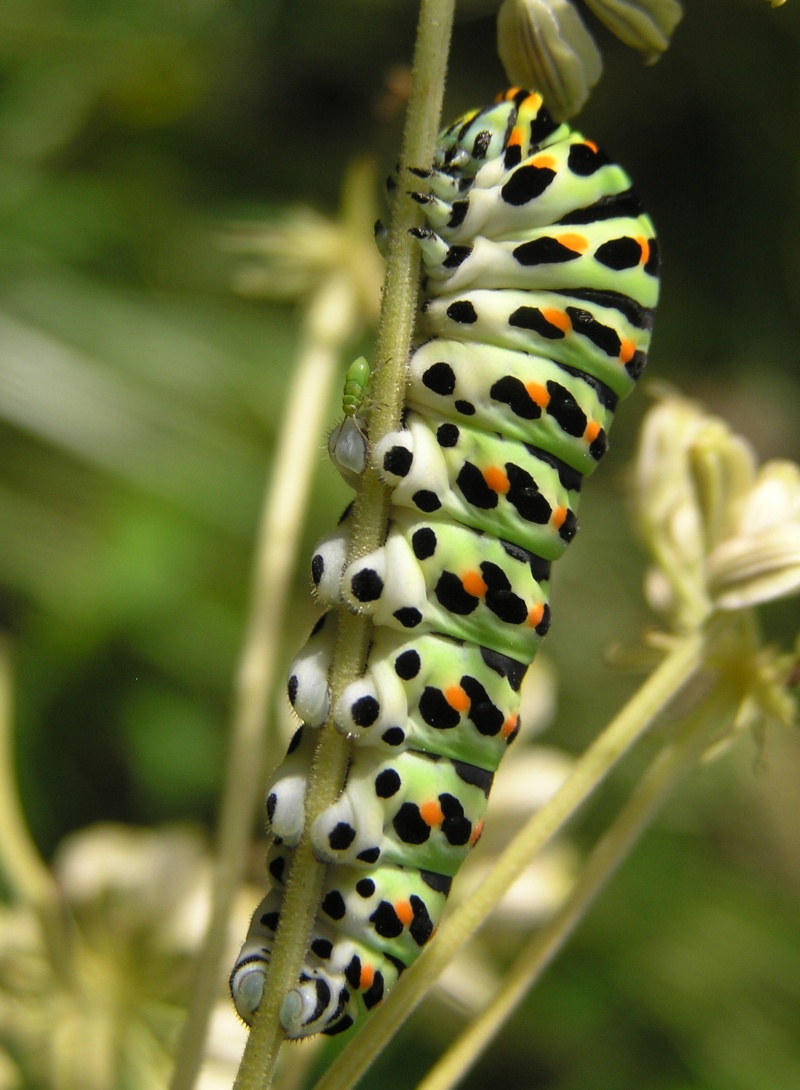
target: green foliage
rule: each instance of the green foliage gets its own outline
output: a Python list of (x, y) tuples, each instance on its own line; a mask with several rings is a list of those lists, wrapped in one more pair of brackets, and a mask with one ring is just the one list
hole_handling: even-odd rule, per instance
[[(389, 71), (408, 62), (414, 5), (363, 0), (225, 4), (217, 0), (90, 0), (66, 7), (53, 0), (11, 0), (0, 16), (0, 435), (0, 581), (3, 622), (14, 638), (19, 776), (24, 808), (37, 842), (48, 857), (66, 832), (100, 819), (151, 824), (178, 817), (210, 825), (221, 780), (233, 676), (245, 614), (253, 536), (297, 341), (291, 310), (234, 298), (230, 288), (235, 263), (217, 242), (220, 224), (306, 203), (330, 213), (352, 157), (373, 150), (388, 174), (399, 144), (400, 104), (384, 89)], [(800, 872), (796, 804), (779, 783), (800, 773), (800, 752), (788, 745), (773, 759), (770, 737), (750, 789), (751, 766), (713, 766), (709, 800), (682, 800), (601, 902), (581, 938), (467, 1083), (562, 1090), (790, 1090), (799, 1069), (796, 906)], [(690, 3), (672, 46), (652, 69), (599, 33), (607, 71), (579, 123), (625, 162), (657, 224), (665, 255), (663, 292), (651, 372), (701, 398), (750, 437), (763, 456), (799, 457), (798, 170), (796, 59), (800, 27), (797, 4), (774, 12), (750, 0)], [(630, 406), (615, 428), (614, 465), (582, 511), (587, 528), (557, 579), (558, 619), (548, 643), (563, 680), (556, 744), (576, 749), (597, 731), (635, 681), (601, 666), (609, 642), (632, 643), (648, 618), (636, 592), (643, 563), (625, 530), (622, 470), (641, 407)], [(457, 26), (448, 89), (448, 115), (488, 99), (505, 81), (486, 44), (495, 34), (486, 15)], [(346, 491), (322, 468), (301, 553), (336, 519)], [(313, 616), (303, 569), (283, 645), (286, 659), (298, 647)], [(441, 1044), (431, 1008), (413, 1026), (433, 1053)], [(771, 615), (775, 635), (786, 640), (796, 619), (790, 611)], [(384, 1065), (373, 1084), (393, 1087)], [(409, 1030), (397, 1057), (414, 1049)]]

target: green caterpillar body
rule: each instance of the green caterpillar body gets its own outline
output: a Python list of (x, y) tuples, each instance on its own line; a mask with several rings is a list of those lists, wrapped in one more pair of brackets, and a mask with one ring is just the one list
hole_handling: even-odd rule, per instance
[[(550, 623), (549, 570), (574, 535), (581, 482), (607, 450), (607, 435), (618, 401), (632, 390), (644, 367), (658, 290), (656, 240), (625, 173), (579, 134), (553, 122), (538, 94), (512, 89), (487, 108), (468, 114), (442, 133), (432, 171), (415, 171), (427, 224), (417, 230), (426, 276), (417, 347), (410, 359), (404, 424), (369, 450), (359, 422), (369, 380), (369, 368), (348, 371), (344, 425), (331, 436), (330, 454), (350, 481), (370, 462), (393, 492), (388, 538), (378, 550), (347, 565), (348, 517), (316, 548), (311, 572), (321, 601), (329, 607), (290, 669), (289, 698), (303, 723), (268, 791), (267, 810), (274, 842), (267, 862), (273, 887), (257, 909), (230, 983), (239, 1014), (249, 1022), (260, 1001), (281, 908), (287, 865), (303, 831), (305, 790), (314, 744), (313, 729), (329, 719), (354, 742), (344, 793), (311, 825), (310, 838), (315, 857), (330, 867), (300, 980), (284, 1001), (281, 1016), (287, 1037), (341, 1033), (378, 1002), (429, 940), (443, 911), (453, 875), (481, 833), (494, 771), (519, 730), (519, 685)], [(348, 686), (332, 708), (328, 681), (338, 612), (342, 607), (371, 617), (375, 626), (364, 675)]]

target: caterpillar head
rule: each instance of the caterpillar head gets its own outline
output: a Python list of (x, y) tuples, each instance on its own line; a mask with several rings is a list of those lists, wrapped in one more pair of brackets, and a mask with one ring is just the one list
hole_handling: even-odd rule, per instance
[(540, 94), (512, 87), (490, 105), (480, 110), (470, 112), (459, 119), (441, 135), (433, 168), (450, 173), (456, 171), (465, 176), (473, 176), (488, 161), (504, 158), (506, 170), (530, 155), (566, 128), (554, 121), (544, 104)]

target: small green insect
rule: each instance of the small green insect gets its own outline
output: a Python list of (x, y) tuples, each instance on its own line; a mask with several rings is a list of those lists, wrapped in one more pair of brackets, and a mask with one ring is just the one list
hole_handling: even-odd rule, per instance
[(346, 418), (353, 418), (360, 414), (368, 399), (368, 392), (371, 376), (371, 366), (365, 357), (361, 356), (351, 363), (346, 373), (342, 397), (342, 410)]
[(353, 361), (347, 369), (342, 394), (342, 410), (345, 418), (333, 429), (328, 441), (329, 456), (342, 476), (352, 487), (357, 488), (360, 476), (366, 467), (368, 455), (368, 444), (366, 434), (367, 417), (371, 406), (369, 391), (372, 369), (366, 358), (362, 356)]

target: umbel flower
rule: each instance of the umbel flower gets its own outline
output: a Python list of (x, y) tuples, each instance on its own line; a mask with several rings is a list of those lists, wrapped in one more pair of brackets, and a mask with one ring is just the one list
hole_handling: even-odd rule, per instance
[(713, 609), (736, 610), (800, 592), (800, 467), (788, 461), (770, 461), (759, 468), (752, 448), (723, 421), (707, 414), (692, 402), (675, 396), (663, 399), (646, 417), (637, 461), (635, 495), (637, 523), (656, 564), (647, 576), (647, 596), (652, 607), (668, 615), (676, 629), (688, 629), (703, 621)]
[[(7, 1090), (36, 1086), (46, 1090), (103, 1090), (124, 1086), (134, 1090), (165, 1090), (170, 1078), (174, 1040), (183, 1015), (195, 954), (203, 935), (210, 906), (211, 867), (202, 838), (186, 830), (149, 830), (102, 824), (69, 836), (56, 855), (53, 874), (62, 902), (53, 908), (67, 925), (58, 942), (48, 924), (48, 910), (41, 914), (28, 905), (3, 906), (0, 920), (0, 1088)], [(198, 1090), (221, 1090), (230, 1086), (245, 1034), (221, 992)]]
[(646, 595), (651, 606), (664, 616), (674, 634), (687, 633), (701, 626), (714, 615), (741, 613), (741, 622), (721, 647), (712, 664), (725, 681), (737, 704), (732, 733), (747, 727), (759, 732), (770, 719), (789, 725), (797, 721), (797, 706), (790, 691), (790, 679), (796, 667), (796, 652), (785, 654), (760, 643), (751, 607), (800, 592), (800, 467), (789, 461), (770, 461), (759, 467), (753, 449), (722, 420), (704, 412), (697, 404), (676, 396), (666, 396), (646, 416), (637, 459), (634, 496), (636, 523), (654, 562), (646, 576)]
[[(504, 0), (498, 15), (498, 51), (511, 83), (540, 90), (554, 116), (561, 120), (578, 113), (602, 73), (602, 58), (595, 42), (571, 0)], [(668, 46), (671, 35), (683, 14), (678, 0), (586, 0), (587, 6), (623, 43), (641, 52), (650, 61), (657, 59)]]

